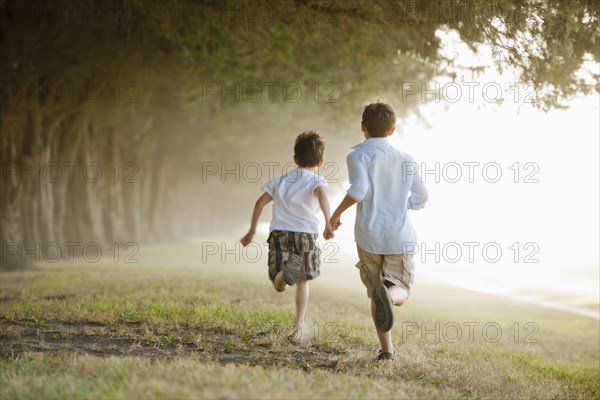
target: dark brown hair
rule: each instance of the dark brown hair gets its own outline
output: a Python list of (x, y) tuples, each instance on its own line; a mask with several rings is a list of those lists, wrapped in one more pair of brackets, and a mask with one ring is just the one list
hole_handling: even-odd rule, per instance
[(296, 139), (294, 151), (297, 161), (300, 167), (313, 167), (318, 165), (323, 159), (325, 151), (325, 143), (317, 131), (306, 131), (299, 135)]
[(393, 106), (383, 101), (377, 101), (377, 102), (369, 104), (365, 107), (362, 116), (362, 121), (370, 137), (385, 137), (391, 128), (395, 126), (396, 120), (396, 113)]

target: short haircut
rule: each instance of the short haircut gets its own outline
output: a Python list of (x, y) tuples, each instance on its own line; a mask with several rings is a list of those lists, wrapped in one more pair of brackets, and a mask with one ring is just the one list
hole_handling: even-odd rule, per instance
[(294, 150), (298, 165), (301, 167), (313, 167), (318, 165), (323, 159), (325, 151), (325, 142), (317, 131), (306, 131), (299, 135), (296, 139)]
[(391, 128), (395, 127), (396, 119), (396, 113), (393, 106), (383, 101), (378, 101), (365, 106), (362, 116), (362, 121), (365, 126), (368, 133), (371, 137), (385, 137)]

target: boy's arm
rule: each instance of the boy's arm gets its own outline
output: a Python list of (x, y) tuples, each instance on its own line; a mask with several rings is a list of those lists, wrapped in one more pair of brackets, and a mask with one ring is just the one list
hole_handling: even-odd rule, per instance
[(326, 240), (332, 239), (334, 236), (333, 230), (330, 221), (330, 207), (325, 187), (321, 186), (315, 190), (319, 203), (321, 209), (323, 213), (325, 221), (325, 229), (323, 235)]
[(366, 172), (366, 168), (363, 164), (361, 159), (350, 153), (346, 159), (348, 168), (350, 187), (345, 197), (334, 212), (330, 221), (333, 229), (337, 230), (341, 224), (341, 216), (344, 211), (364, 198), (368, 189), (368, 177)]
[(414, 175), (410, 190), (411, 193), (408, 199), (408, 209), (417, 210), (423, 208), (428, 200), (428, 191), (420, 175), (418, 169)]
[(266, 205), (272, 201), (272, 196), (265, 192), (258, 199), (255, 204), (251, 220), (251, 226), (248, 232), (240, 241), (244, 247), (251, 243), (252, 239), (255, 234), (257, 225), (263, 209), (265, 205)]
[(341, 216), (344, 211), (358, 202), (347, 194), (340, 204), (334, 212), (331, 218), (330, 223), (333, 229), (333, 230), (337, 230), (341, 224)]

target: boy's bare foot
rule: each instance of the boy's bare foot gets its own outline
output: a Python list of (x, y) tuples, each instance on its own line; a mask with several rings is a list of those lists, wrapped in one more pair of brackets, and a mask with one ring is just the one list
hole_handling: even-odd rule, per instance
[(375, 303), (375, 324), (381, 331), (385, 332), (390, 331), (394, 323), (393, 304), (390, 293), (385, 285), (381, 285), (381, 286), (373, 288), (372, 297)]
[(301, 271), (302, 261), (303, 261), (302, 257), (296, 254), (290, 254), (288, 261), (284, 265), (283, 272), (283, 276), (284, 280), (287, 284), (291, 286), (297, 283), (301, 278)]
[(288, 334), (287, 338), (290, 342), (294, 344), (298, 344), (301, 340), (302, 336), (302, 329), (301, 325), (297, 324), (294, 324), (294, 327), (292, 331)]

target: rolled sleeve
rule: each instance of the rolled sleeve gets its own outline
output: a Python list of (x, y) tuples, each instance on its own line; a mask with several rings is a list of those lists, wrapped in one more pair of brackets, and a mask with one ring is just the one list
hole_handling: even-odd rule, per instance
[(264, 192), (268, 194), (272, 197), (274, 197), (274, 182), (272, 181), (268, 181), (270, 182), (265, 183), (261, 188)]
[(350, 153), (347, 157), (347, 163), (349, 174), (350, 187), (347, 192), (347, 195), (358, 202), (362, 201), (366, 196), (368, 189), (368, 176), (366, 166), (360, 158), (355, 156), (356, 153)]
[(326, 180), (322, 177), (319, 176), (319, 178), (315, 183), (314, 187), (313, 188), (313, 192), (317, 190), (318, 188), (323, 187), (327, 192), (328, 190), (328, 184)]
[(428, 191), (417, 168), (417, 170), (413, 176), (413, 179), (410, 190), (411, 193), (408, 199), (408, 209), (414, 210), (418, 210), (424, 207), (428, 199)]

